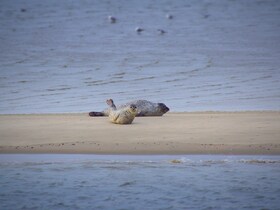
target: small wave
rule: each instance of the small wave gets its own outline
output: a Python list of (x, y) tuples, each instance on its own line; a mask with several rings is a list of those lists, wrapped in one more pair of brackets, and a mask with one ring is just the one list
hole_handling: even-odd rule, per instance
[(223, 164), (231, 162), (228, 160), (205, 160), (207, 161), (203, 161), (203, 163), (210, 164)]
[(27, 167), (38, 166), (51, 165), (54, 163), (48, 162), (22, 162), (24, 163), (20, 162), (14, 161), (16, 162), (5, 162), (0, 164), (0, 167), (9, 166), (18, 166)]
[(116, 73), (113, 75), (118, 76), (125, 75), (125, 72), (119, 72), (121, 73)]
[(18, 81), (18, 83), (28, 83), (30, 81), (25, 80), (22, 80)]
[(97, 81), (93, 81), (83, 82), (88, 86), (95, 86), (112, 84), (117, 83), (125, 82), (125, 80), (115, 80), (109, 81), (99, 80)]
[[(104, 80), (94, 80), (90, 81), (84, 82), (85, 84), (92, 85), (98, 84), (104, 82)], [(92, 79), (90, 78), (86, 78), (86, 80)]]
[(146, 77), (138, 78), (131, 81), (139, 81), (152, 79), (156, 78), (153, 76), (149, 76), (151, 77)]
[(166, 80), (165, 82), (169, 83), (172, 82), (176, 82), (183, 81), (186, 79), (184, 78), (177, 78), (176, 79)]
[(129, 182), (125, 182), (119, 185), (119, 187), (125, 187), (133, 185), (137, 182), (135, 181), (127, 181)]
[(199, 159), (188, 159), (184, 157), (181, 158), (171, 159), (167, 161), (168, 163), (179, 164), (195, 166), (204, 166), (217, 165), (222, 164), (220, 165), (227, 164), (234, 164), (238, 163), (249, 164), (280, 164), (280, 160), (266, 159)]
[(217, 164), (224, 164), (232, 162), (226, 159), (218, 160), (195, 160), (187, 159), (183, 157), (184, 158), (174, 159), (173, 159), (168, 162), (175, 164), (184, 164), (194, 166), (201, 166), (206, 165), (204, 166), (208, 165), (206, 166)]
[(109, 74), (108, 76), (112, 77), (110, 78), (113, 79), (123, 79), (125, 74), (127, 74), (125, 72), (121, 72), (119, 73)]
[(265, 160), (257, 159), (253, 159), (251, 160), (239, 160), (240, 163), (255, 164), (279, 164), (280, 162), (280, 160)]
[(65, 87), (63, 88), (52, 88), (54, 89), (50, 88), (46, 90), (48, 91), (63, 91), (71, 89), (74, 89), (70, 87)]
[(194, 69), (190, 71), (184, 71), (178, 72), (175, 74), (182, 75), (187, 75), (195, 73), (200, 71), (202, 69)]

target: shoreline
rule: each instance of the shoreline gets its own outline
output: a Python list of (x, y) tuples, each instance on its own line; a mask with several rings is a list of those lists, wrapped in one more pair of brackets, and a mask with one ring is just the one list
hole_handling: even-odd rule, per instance
[[(163, 115), (163, 118), (165, 115), (174, 114), (214, 114), (233, 114), (252, 113), (279, 113), (280, 115), (280, 110), (268, 110), (265, 109), (261, 110), (239, 110), (233, 111), (235, 110), (227, 111), (221, 111), (217, 110), (211, 111), (212, 110), (198, 111), (170, 111)], [(39, 115), (44, 116), (51, 115), (49, 116), (58, 115), (84, 115), (88, 116), (88, 112), (59, 112), (47, 113), (43, 112), (41, 113), (0, 113), (0, 117), (3, 116), (26, 116), (30, 115), (32, 116)], [(144, 117), (137, 117), (140, 118), (146, 118)], [(158, 116), (153, 116), (156, 117)]]
[(190, 112), (168, 113), (162, 117), (137, 117), (131, 125), (119, 125), (111, 124), (106, 117), (88, 117), (86, 113), (39, 114), (4, 114), (0, 115), (0, 154), (74, 154), (141, 155), (192, 155), (196, 154), (245, 155), (280, 155), (280, 111), (254, 111), (226, 112), (209, 111), (205, 112)]

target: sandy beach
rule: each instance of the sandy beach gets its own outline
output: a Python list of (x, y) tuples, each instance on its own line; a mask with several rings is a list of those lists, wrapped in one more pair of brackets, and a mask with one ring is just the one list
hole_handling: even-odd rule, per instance
[(5, 115), (0, 115), (0, 153), (82, 153), (105, 154), (265, 154), (280, 155), (280, 112), (272, 111), (270, 112), (201, 112), (169, 113), (161, 117), (144, 117), (136, 118), (132, 125), (119, 125), (111, 124), (106, 117), (88, 117), (87, 113), (75, 114)]

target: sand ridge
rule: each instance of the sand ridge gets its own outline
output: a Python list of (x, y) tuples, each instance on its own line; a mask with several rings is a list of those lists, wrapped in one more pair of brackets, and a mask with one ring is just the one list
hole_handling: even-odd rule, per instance
[(116, 125), (109, 122), (107, 117), (88, 117), (86, 113), (76, 114), (54, 114), (0, 115), (0, 153), (83, 153), (106, 154), (280, 154), (280, 112), (274, 111), (269, 112), (197, 112), (169, 113), (161, 117), (139, 117), (130, 125)]

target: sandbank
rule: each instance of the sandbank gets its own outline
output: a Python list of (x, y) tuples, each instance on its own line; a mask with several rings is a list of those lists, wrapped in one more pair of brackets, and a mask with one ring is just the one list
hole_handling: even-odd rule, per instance
[(89, 117), (87, 113), (71, 114), (37, 114), (15, 115), (0, 115), (0, 153), (79, 153), (102, 154), (253, 154), (280, 155), (280, 112), (276, 111), (252, 112), (198, 112), (168, 113), (162, 117), (137, 117), (131, 125), (118, 125), (110, 123), (107, 117)]

